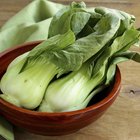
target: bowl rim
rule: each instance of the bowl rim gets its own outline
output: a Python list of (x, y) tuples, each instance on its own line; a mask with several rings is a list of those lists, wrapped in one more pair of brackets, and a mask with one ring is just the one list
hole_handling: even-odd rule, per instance
[[(118, 93), (121, 87), (121, 75), (118, 65), (116, 71), (115, 80), (113, 86), (113, 87), (108, 95), (109, 96), (107, 96), (102, 100), (94, 104), (83, 109), (67, 112), (54, 112), (56, 113), (48, 112), (39, 112), (18, 107), (0, 98), (0, 103), (7, 107), (8, 108), (12, 109), (10, 110), (16, 110), (14, 111), (30, 115), (37, 116), (61, 116), (65, 115), (69, 116), (81, 114), (87, 112), (98, 109), (99, 108), (100, 108), (112, 100), (113, 100), (114, 97), (117, 96)], [(29, 42), (19, 45), (18, 45), (15, 47), (8, 49), (5, 51), (1, 53), (0, 52), (0, 57), (3, 57), (9, 53), (12, 53), (21, 48), (23, 48), (31, 45), (34, 46), (35, 46), (41, 43), (44, 40), (38, 40), (40, 41), (35, 41)]]

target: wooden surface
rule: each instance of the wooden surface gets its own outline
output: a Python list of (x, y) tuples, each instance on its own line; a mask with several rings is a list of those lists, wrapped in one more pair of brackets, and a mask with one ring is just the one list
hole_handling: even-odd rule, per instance
[[(106, 113), (106, 114), (97, 121), (89, 126), (85, 128), (74, 134), (65, 136), (57, 137), (50, 137), (34, 135), (24, 131), (18, 128), (15, 129), (15, 132), (16, 140), (140, 140), (140, 64), (134, 62), (128, 61), (130, 62), (126, 62), (119, 65), (121, 70), (122, 78), (122, 89), (120, 94), (116, 101)], [(139, 13), (140, 1), (138, 0), (85, 0), (86, 1), (88, 6), (105, 6), (107, 7), (120, 9), (135, 15), (137, 20), (136, 25), (138, 27), (140, 27), (140, 11)], [(7, 20), (26, 5), (32, 0), (0, 0), (0, 26), (2, 26), (6, 20)], [(58, 2), (66, 4), (73, 0), (55, 0), (53, 1)], [(133, 50), (136, 50), (140, 52), (140, 48), (133, 48)]]

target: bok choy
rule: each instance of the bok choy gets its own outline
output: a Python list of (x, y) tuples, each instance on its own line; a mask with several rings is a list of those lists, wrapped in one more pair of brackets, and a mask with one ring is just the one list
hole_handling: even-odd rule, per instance
[[(9, 66), (6, 73), (5, 74), (1, 80), (1, 91), (6, 94), (4, 94), (0, 95), (3, 99), (16, 105), (20, 107), (28, 108), (29, 109), (33, 109), (37, 107), (41, 102), (44, 95), (44, 93), (48, 85), (53, 78), (58, 72), (58, 70), (57, 66), (50, 62), (45, 58), (42, 55), (38, 58), (36, 58), (36, 61), (32, 60), (32, 63), (29, 64), (25, 61), (27, 61), (27, 57), (30, 53), (28, 52), (16, 58)], [(51, 48), (53, 49), (58, 46), (61, 48), (65, 47), (73, 43), (75, 39), (74, 33), (70, 31), (62, 35), (58, 35), (49, 39), (47, 42), (42, 42), (44, 43), (40, 44), (42, 46), (47, 45), (48, 47), (47, 49)], [(23, 88), (24, 86), (24, 90), (22, 90)]]
[(38, 111), (49, 112), (60, 112), (78, 110), (86, 107), (94, 95), (98, 93), (106, 87), (110, 85), (115, 75), (116, 68), (116, 64), (131, 59), (140, 63), (140, 53), (128, 51), (131, 46), (139, 41), (140, 32), (134, 27), (135, 17), (122, 11), (101, 7), (96, 7), (90, 10), (87, 9), (85, 3), (77, 3), (73, 2), (70, 6), (67, 6), (59, 11), (53, 18), (51, 22), (48, 35), (49, 35), (49, 39), (44, 41), (29, 52), (26, 53), (16, 58), (9, 66), (6, 72), (1, 80), (0, 87), (3, 93), (0, 97), (7, 101), (24, 108), (30, 109), (34, 109), (38, 107)]
[[(46, 91), (44, 99), (41, 104), (39, 109), (40, 111), (53, 112), (62, 112), (67, 111), (78, 110), (86, 107), (88, 104), (90, 100), (98, 91), (96, 88), (103, 85), (110, 84), (111, 80), (112, 82), (112, 77), (106, 77), (108, 68), (108, 67), (112, 68), (111, 67), (112, 64), (109, 64), (109, 59), (116, 53), (127, 46), (128, 48), (132, 42), (137, 41), (137, 40), (139, 36), (139, 32), (135, 30), (131, 29), (125, 32), (122, 36), (116, 38), (110, 46), (106, 46), (106, 49), (100, 54), (98, 54), (89, 60), (77, 71), (73, 72), (69, 74), (63, 78), (61, 78), (51, 83), (48, 87)], [(134, 57), (134, 54), (133, 56), (129, 58), (132, 59), (140, 61), (140, 57), (138, 58)], [(108, 74), (111, 75), (110, 70), (109, 68)], [(107, 80), (107, 82), (104, 81)], [(113, 75), (114, 76), (115, 72)]]

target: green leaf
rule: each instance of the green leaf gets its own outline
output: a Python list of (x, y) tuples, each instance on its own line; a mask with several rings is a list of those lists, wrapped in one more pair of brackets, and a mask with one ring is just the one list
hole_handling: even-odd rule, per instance
[(125, 49), (128, 48), (126, 49), (130, 48), (130, 45), (131, 47), (133, 43), (134, 45), (134, 40), (135, 42), (138, 38), (140, 34), (137, 30), (131, 29), (126, 31), (125, 31), (123, 35), (119, 37), (116, 38), (113, 42), (111, 46), (106, 47), (106, 48), (102, 54), (101, 55), (99, 59), (97, 60), (96, 65), (94, 69), (94, 73), (98, 72), (101, 66), (109, 60), (111, 56), (112, 56), (116, 53), (119, 52), (125, 48)]
[(60, 50), (70, 45), (75, 42), (75, 37), (74, 33), (70, 30), (69, 31), (62, 35), (57, 35), (43, 42), (30, 51), (30, 52), (27, 57), (27, 62), (26, 60), (24, 67), (23, 65), (22, 71), (26, 69), (25, 68), (27, 69), (27, 67), (31, 67), (33, 64), (34, 66), (36, 62), (37, 64), (38, 59), (42, 59), (43, 60), (38, 62), (41, 63), (46, 63), (48, 61), (47, 54), (57, 50)]
[(74, 14), (73, 15), (71, 21), (71, 28), (72, 30), (75, 34), (76, 35), (81, 32), (81, 31), (87, 23), (90, 17), (90, 14), (85, 12), (86, 13), (82, 12), (78, 12)]
[(97, 53), (101, 49), (110, 41), (117, 31), (120, 25), (120, 20), (112, 14), (110, 13), (108, 14), (107, 14), (98, 22), (94, 28), (95, 32), (85, 37), (81, 38), (77, 40), (71, 45), (61, 50), (55, 51), (48, 53), (47, 57), (57, 66), (65, 71), (74, 71), (79, 69), (85, 61), (86, 61), (91, 57)]
[(131, 59), (132, 60), (140, 63), (140, 53), (133, 51), (127, 51), (125, 52), (121, 52), (116, 54), (114, 57), (124, 57), (128, 59)]
[(54, 16), (50, 25), (49, 32), (49, 38), (59, 34), (63, 34), (67, 32), (68, 30), (72, 30), (75, 34), (76, 35), (82, 30), (87, 23), (90, 17), (90, 14), (83, 9), (84, 8), (83, 3), (74, 3), (76, 2), (72, 3), (72, 5), (61, 10)]
[(94, 32), (96, 30), (93, 29), (94, 27), (102, 17), (103, 16), (99, 14), (94, 11), (93, 12), (89, 12), (91, 16), (90, 17), (89, 21), (88, 22), (82, 30), (78, 35), (77, 38), (85, 37), (86, 36)]
[(119, 10), (113, 9), (102, 7), (95, 7), (95, 12), (100, 13), (98, 14), (104, 15), (108, 13), (113, 13), (115, 17), (116, 15), (121, 21), (120, 27), (117, 33), (117, 37), (118, 36), (122, 35), (125, 31), (125, 30), (129, 29), (134, 26), (135, 18), (134, 16), (127, 13)]
[[(115, 75), (116, 69), (116, 64), (130, 60), (136, 61), (136, 62), (140, 63), (140, 54), (136, 52), (128, 51), (124, 52), (119, 52), (112, 56), (111, 61), (110, 59), (111, 64), (110, 62), (109, 67), (107, 72), (106, 81), (106, 85), (109, 85), (112, 81)], [(130, 46), (129, 44), (128, 46)]]

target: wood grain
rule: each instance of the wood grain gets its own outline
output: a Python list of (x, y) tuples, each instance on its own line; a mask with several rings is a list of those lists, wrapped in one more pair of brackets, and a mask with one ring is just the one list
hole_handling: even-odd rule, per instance
[[(102, 118), (101, 118), (96, 122), (74, 134), (66, 136), (56, 137), (47, 137), (35, 135), (24, 131), (18, 128), (17, 127), (15, 132), (16, 138), (16, 140), (87, 140), (85, 139), (92, 140), (140, 140), (140, 64), (134, 62), (128, 61), (130, 62), (123, 63), (119, 65), (120, 67), (121, 72), (122, 76), (122, 88), (121, 92), (119, 96), (115, 102)], [(139, 13), (140, 1), (138, 0), (93, 0), (83, 0), (88, 3), (86, 4), (89, 6), (105, 6), (107, 7), (119, 9), (135, 15), (137, 20), (136, 25), (138, 27), (140, 27), (140, 11)], [(30, 2), (32, 0), (0, 0), (0, 26), (1, 26), (12, 16)], [(53, 0), (53, 1), (62, 3), (67, 4), (74, 0)], [(140, 48), (133, 48), (133, 50), (136, 50), (140, 52)]]

